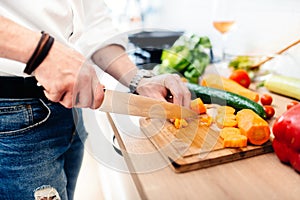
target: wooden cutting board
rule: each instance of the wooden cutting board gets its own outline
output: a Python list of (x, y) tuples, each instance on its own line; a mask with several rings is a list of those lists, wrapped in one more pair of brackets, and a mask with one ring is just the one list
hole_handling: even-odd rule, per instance
[(199, 125), (198, 119), (190, 120), (188, 126), (180, 129), (176, 129), (173, 124), (166, 120), (141, 118), (140, 121), (141, 130), (149, 139), (166, 160), (170, 162), (170, 166), (174, 171), (179, 173), (209, 167), (229, 162), (247, 158), (271, 152), (273, 151), (272, 146), (272, 142), (270, 141), (261, 146), (257, 146), (249, 145), (243, 148), (224, 148), (222, 145), (222, 140), (219, 136), (219, 128), (213, 123), (211, 126)]

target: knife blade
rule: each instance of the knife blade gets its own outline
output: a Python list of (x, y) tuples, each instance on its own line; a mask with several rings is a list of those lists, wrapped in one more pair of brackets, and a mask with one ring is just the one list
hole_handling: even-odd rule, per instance
[(122, 92), (110, 90), (105, 89), (104, 99), (99, 109), (101, 111), (120, 114), (153, 118), (171, 119), (178, 118), (192, 118), (198, 115), (197, 113), (191, 110), (181, 106), (172, 103), (161, 101), (148, 97), (146, 97), (129, 93)]

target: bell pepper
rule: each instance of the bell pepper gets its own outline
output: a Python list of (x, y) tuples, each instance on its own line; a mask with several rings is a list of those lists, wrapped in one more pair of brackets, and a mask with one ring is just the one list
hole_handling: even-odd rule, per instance
[(296, 171), (300, 172), (300, 104), (295, 106), (294, 106), (285, 112), (283, 115), (276, 119), (272, 128), (274, 136), (275, 136), (273, 142), (273, 147), (274, 151), (281, 162), (291, 165)]

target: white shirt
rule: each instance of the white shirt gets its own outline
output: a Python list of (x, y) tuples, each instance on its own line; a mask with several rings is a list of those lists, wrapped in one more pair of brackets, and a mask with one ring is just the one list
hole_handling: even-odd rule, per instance
[[(46, 1), (38, 0), (0, 0), (0, 14), (28, 28), (38, 32), (43, 31), (47, 32), (57, 40), (78, 50), (89, 59), (94, 52), (98, 49), (109, 44), (119, 44), (126, 48), (127, 38), (125, 35), (121, 35), (113, 26), (105, 4), (102, 0), (50, 0)], [(0, 75), (6, 75), (27, 76), (23, 72), (26, 64), (6, 59), (0, 58)]]

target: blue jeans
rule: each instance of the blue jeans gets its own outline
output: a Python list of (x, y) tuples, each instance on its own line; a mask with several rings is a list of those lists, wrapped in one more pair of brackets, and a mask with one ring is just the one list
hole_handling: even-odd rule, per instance
[[(27, 99), (22, 100), (6, 99), (0, 99), (0, 199), (8, 200), (25, 199), (34, 199), (34, 190), (45, 185), (49, 185), (57, 190), (62, 200), (72, 200), (77, 178), (81, 164), (83, 155), (83, 143), (81, 139), (85, 140), (86, 134), (82, 123), (80, 110), (74, 110), (65, 108), (60, 104), (41, 99)], [(76, 119), (80, 125), (76, 126)], [(81, 129), (76, 131), (77, 127)]]

